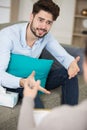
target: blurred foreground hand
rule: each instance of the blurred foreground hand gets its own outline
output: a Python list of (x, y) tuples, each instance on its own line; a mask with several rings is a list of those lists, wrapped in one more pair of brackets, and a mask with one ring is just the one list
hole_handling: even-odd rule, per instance
[(46, 89), (41, 87), (40, 84), (40, 80), (35, 81), (34, 75), (35, 77), (35, 74), (34, 70), (28, 78), (27, 77), (24, 83), (24, 96), (29, 96), (33, 98), (34, 99), (36, 97), (38, 90), (47, 94), (50, 94), (50, 91), (46, 90)]

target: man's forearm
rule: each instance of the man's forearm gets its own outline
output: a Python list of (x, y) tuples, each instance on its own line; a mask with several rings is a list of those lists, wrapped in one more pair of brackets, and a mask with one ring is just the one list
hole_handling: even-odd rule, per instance
[(19, 83), (21, 78), (19, 77), (14, 76), (6, 72), (2, 71), (0, 71), (0, 85), (10, 88), (15, 88), (13, 89), (18, 88), (20, 87), (20, 84)]

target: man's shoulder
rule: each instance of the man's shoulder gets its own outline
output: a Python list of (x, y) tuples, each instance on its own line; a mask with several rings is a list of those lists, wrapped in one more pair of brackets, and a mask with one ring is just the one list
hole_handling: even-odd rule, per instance
[(12, 29), (17, 28), (17, 29), (26, 25), (28, 23), (26, 22), (21, 22), (23, 23), (19, 22), (17, 23), (12, 23), (6, 24), (8, 25), (2, 28), (4, 29), (1, 29), (1, 31), (7, 29)]
[(11, 26), (9, 27), (14, 27), (21, 28), (27, 25), (29, 23), (27, 22), (20, 22), (15, 24), (14, 24)]
[(15, 32), (19, 32), (27, 23), (28, 22), (25, 22), (21, 23), (14, 23), (10, 25), (9, 23), (9, 26), (6, 27), (1, 30), (0, 29), (0, 33), (7, 33), (5, 34), (11, 33), (17, 31)]

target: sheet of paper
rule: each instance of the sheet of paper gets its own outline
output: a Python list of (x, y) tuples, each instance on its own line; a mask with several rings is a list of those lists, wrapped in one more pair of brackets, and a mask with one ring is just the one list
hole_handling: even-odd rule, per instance
[(41, 122), (44, 117), (47, 116), (48, 113), (49, 115), (50, 111), (51, 110), (47, 110), (41, 109), (42, 110), (38, 109), (36, 110), (34, 110), (34, 116), (36, 124), (37, 125)]

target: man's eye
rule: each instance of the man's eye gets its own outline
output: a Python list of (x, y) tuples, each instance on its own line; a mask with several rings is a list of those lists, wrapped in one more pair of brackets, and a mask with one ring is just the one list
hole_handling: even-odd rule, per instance
[(44, 20), (40, 19), (38, 20), (41, 22)]
[(48, 26), (49, 25), (53, 24), (51, 22), (47, 22)]

